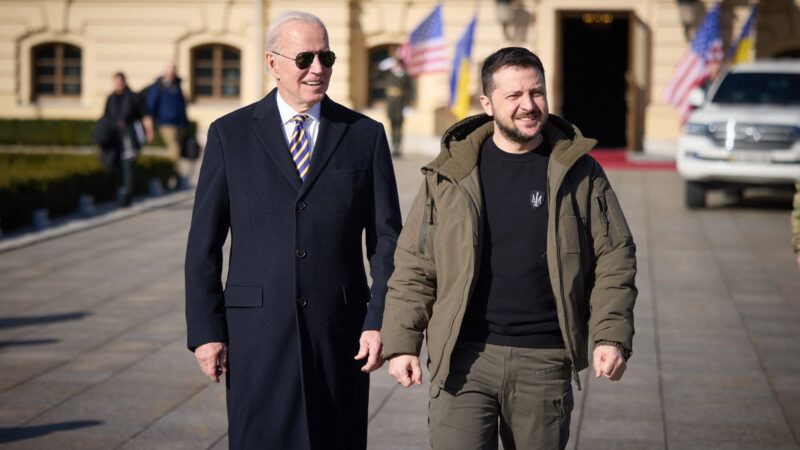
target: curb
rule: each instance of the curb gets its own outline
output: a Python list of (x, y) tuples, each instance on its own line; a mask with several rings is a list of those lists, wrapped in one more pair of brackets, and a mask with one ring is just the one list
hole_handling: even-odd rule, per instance
[(127, 208), (119, 208), (95, 217), (84, 219), (76, 219), (60, 225), (40, 231), (29, 233), (16, 237), (0, 240), (0, 254), (41, 242), (95, 228), (136, 216), (161, 208), (183, 202), (194, 197), (194, 190), (183, 192), (178, 192), (138, 202)]

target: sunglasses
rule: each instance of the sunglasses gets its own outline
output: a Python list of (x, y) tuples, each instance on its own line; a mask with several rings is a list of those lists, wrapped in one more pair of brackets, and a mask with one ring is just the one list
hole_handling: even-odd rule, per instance
[(271, 53), (293, 60), (298, 68), (302, 70), (307, 69), (313, 63), (315, 55), (319, 56), (320, 63), (326, 68), (330, 68), (333, 66), (336, 59), (336, 54), (332, 51), (328, 50), (326, 51), (316, 51), (318, 52), (311, 51), (301, 52), (297, 54), (295, 58), (284, 55), (274, 51), (271, 51)]

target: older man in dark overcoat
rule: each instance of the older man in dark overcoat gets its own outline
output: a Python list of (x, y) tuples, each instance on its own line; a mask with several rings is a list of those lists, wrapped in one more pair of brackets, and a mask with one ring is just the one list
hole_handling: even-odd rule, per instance
[[(278, 86), (260, 101), (219, 118), (210, 127), (195, 200), (186, 258), (186, 308), (188, 343), (204, 373), (216, 382), (226, 374), (230, 449), (366, 449), (369, 372), (381, 366), (380, 330), (387, 281), (393, 270), (393, 253), (401, 225), (395, 178), (383, 125), (329, 100), (326, 94), (335, 60), (324, 25), (316, 16), (292, 11), (275, 18), (268, 31), (266, 41), (266, 63)], [(230, 232), (230, 261), (224, 288), (221, 279), (224, 241)], [(368, 286), (362, 251), (363, 234), (373, 285)]]

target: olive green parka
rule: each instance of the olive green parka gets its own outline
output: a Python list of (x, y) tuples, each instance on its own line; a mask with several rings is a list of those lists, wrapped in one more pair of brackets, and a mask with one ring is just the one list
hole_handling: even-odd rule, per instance
[[(431, 378), (431, 395), (435, 397), (448, 376), (450, 359), (478, 275), (483, 232), (483, 205), (477, 165), (481, 145), (494, 134), (494, 122), (489, 115), (469, 117), (453, 126), (444, 134), (440, 156), (422, 169), (424, 180), (399, 238), (395, 254), (395, 270), (389, 282), (381, 332), (386, 359), (402, 354), (419, 355), (425, 334), (427, 339), (428, 367)], [(633, 309), (637, 292), (635, 285), (636, 263), (634, 242), (616, 196), (599, 164), (587, 154), (597, 142), (582, 136), (576, 127), (551, 114), (542, 132), (553, 148), (547, 173), (548, 195), (547, 260), (560, 326), (575, 380), (578, 372), (588, 366), (588, 340), (618, 342), (624, 350), (631, 351), (634, 331)]]

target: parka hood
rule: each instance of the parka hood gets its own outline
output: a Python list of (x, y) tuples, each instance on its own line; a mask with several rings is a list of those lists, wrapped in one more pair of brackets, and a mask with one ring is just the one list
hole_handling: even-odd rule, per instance
[[(465, 119), (454, 124), (444, 133), (441, 143), (441, 150), (439, 156), (423, 168), (438, 171), (460, 182), (467, 175), (476, 167), (481, 144), (494, 133), (494, 121), (492, 117), (486, 114), (480, 114)], [(577, 127), (559, 116), (551, 114), (543, 127), (543, 134), (553, 149), (551, 155), (556, 161), (565, 166), (569, 167), (580, 157), (588, 152), (596, 145), (597, 141), (583, 136)]]

